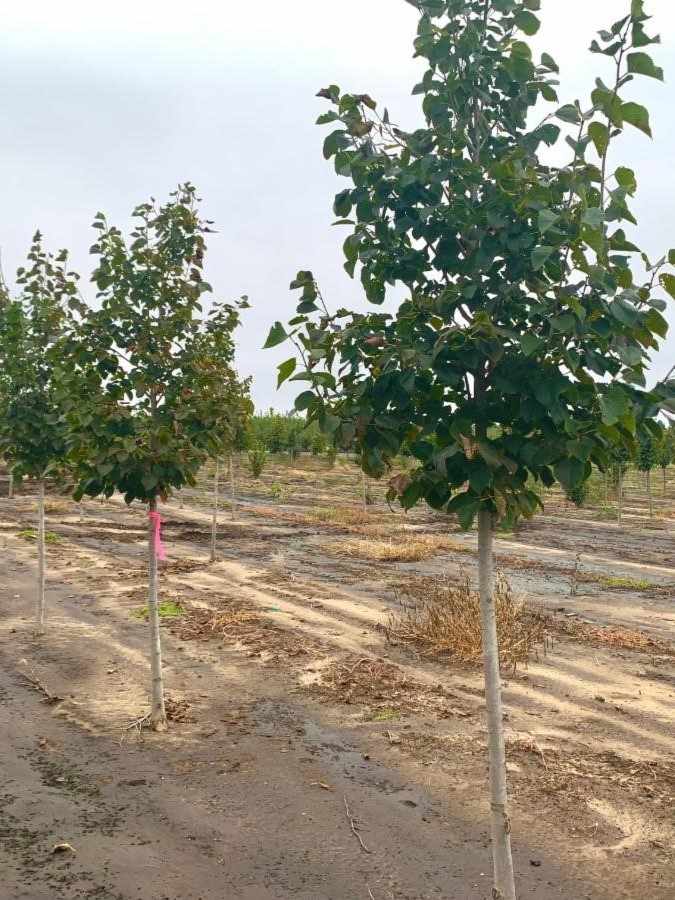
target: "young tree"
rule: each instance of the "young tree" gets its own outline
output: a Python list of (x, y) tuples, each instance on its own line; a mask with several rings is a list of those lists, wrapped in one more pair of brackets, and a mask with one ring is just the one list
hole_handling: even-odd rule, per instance
[(100, 308), (88, 314), (71, 349), (77, 362), (66, 402), (71, 430), (70, 455), (80, 471), (77, 496), (122, 493), (128, 505), (137, 499), (148, 506), (149, 631), (152, 678), (151, 726), (157, 730), (166, 730), (157, 590), (158, 558), (163, 558), (158, 502), (186, 484), (194, 485), (196, 473), (208, 457), (217, 457), (222, 445), (223, 385), (230, 377), (226, 368), (234, 352), (232, 333), (239, 321), (239, 311), (247, 303), (213, 305), (209, 315), (202, 314), (202, 298), (213, 290), (202, 276), (206, 234), (210, 224), (199, 216), (194, 186), (186, 183), (173, 193), (166, 205), (142, 204), (133, 212), (137, 223), (129, 241), (99, 213), (93, 222), (99, 236), (90, 251), (99, 259), (91, 280), (96, 283)]
[(621, 527), (623, 518), (624, 490), (624, 478), (634, 454), (634, 447), (629, 448), (627, 445), (615, 445), (610, 446), (609, 453), (609, 459), (611, 480), (616, 491), (617, 507), (617, 524)]
[[(523, 37), (537, 32), (539, 0), (411, 0), (421, 14), (414, 51), (427, 67), (414, 93), (421, 95), (425, 127), (406, 132), (367, 94), (344, 94), (335, 84), (319, 92), (332, 106), (318, 122), (336, 126), (325, 140), (324, 154), (351, 183), (335, 197), (334, 212), (350, 230), (344, 245), (347, 273), (358, 271), (369, 303), (382, 307), (391, 285), (405, 298), (396, 312), (328, 311), (311, 272), (300, 272), (291, 287), (302, 292), (296, 315), (286, 327), (277, 321), (268, 336), (267, 347), (292, 339), (300, 358), (282, 363), (279, 372), (309, 384), (295, 404), (342, 443), (357, 439), (365, 472), (377, 478), (386, 472), (397, 453), (407, 449), (417, 463), (412, 472), (393, 479), (391, 492), (407, 508), (421, 500), (455, 515), (466, 529), (478, 518), (479, 576), (488, 723), (495, 898), (514, 899), (498, 655), (493, 597), (492, 523), (533, 515), (540, 502), (528, 479), (572, 489), (590, 476), (592, 463), (605, 469), (609, 444), (631, 443), (635, 429), (675, 390), (675, 382), (647, 392), (645, 378), (648, 354), (668, 330), (656, 286), (675, 294), (675, 277), (665, 270), (667, 259), (650, 264), (646, 283), (637, 283), (630, 264), (636, 250), (619, 223), (634, 220), (628, 205), (637, 183), (628, 167), (609, 168), (609, 148), (628, 125), (649, 133), (648, 110), (624, 96), (631, 80), (638, 75), (662, 77), (644, 48), (651, 44), (641, 0), (626, 1), (629, 12), (591, 45), (613, 68), (612, 82), (597, 81), (589, 104), (558, 103), (556, 62), (546, 53), (537, 62)], [(548, 150), (564, 138), (572, 156), (558, 166)], [(529, 124), (538, 102), (555, 104), (538, 125)]]
[(657, 442), (648, 432), (640, 436), (637, 444), (636, 467), (639, 471), (645, 473), (646, 487), (650, 519), (653, 517), (653, 501), (651, 479), (651, 471), (657, 463)]
[(66, 430), (60, 412), (58, 398), (63, 364), (62, 345), (72, 309), (81, 306), (77, 294), (77, 275), (67, 270), (67, 252), (62, 251), (55, 257), (43, 249), (41, 233), (36, 232), (28, 257), (27, 267), (18, 269), (17, 283), (22, 289), (21, 297), (13, 301), (3, 290), (0, 308), (0, 453), (9, 463), (10, 477), (27, 477), (36, 481), (38, 507), (37, 530), (38, 584), (36, 606), (36, 635), (45, 632), (45, 523), (45, 478), (58, 473), (64, 466)]
[(667, 486), (667, 473), (668, 467), (672, 464), (675, 459), (675, 428), (671, 425), (668, 427), (664, 427), (658, 446), (658, 466), (662, 469), (663, 481), (663, 495), (666, 496)]
[[(221, 401), (222, 418), (219, 425), (222, 453), (228, 453), (231, 496), (231, 515), (234, 520), (234, 505), (235, 501), (233, 464), (232, 455), (235, 448), (240, 445), (248, 421), (253, 411), (253, 405), (249, 397), (250, 379), (239, 382), (231, 371), (226, 369), (228, 376), (222, 384), (223, 394)], [(210, 561), (214, 562), (217, 557), (217, 541), (220, 465), (221, 453), (215, 459), (210, 556)]]

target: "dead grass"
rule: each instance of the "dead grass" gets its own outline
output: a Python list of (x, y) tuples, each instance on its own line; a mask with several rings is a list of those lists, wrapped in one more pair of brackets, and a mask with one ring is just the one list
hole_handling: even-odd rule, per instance
[(541, 617), (548, 621), (548, 626), (579, 641), (612, 648), (675, 656), (675, 648), (672, 644), (658, 639), (640, 630), (621, 625), (608, 627), (598, 626), (589, 623), (572, 620), (554, 620), (552, 616)]
[[(403, 613), (391, 615), (387, 631), (389, 639), (414, 645), (422, 656), (446, 656), (456, 662), (466, 665), (478, 665), (482, 659), (482, 640), (479, 601), (477, 593), (472, 589), (468, 575), (463, 569), (453, 580), (447, 577), (421, 577), (406, 583), (401, 592), (410, 600)], [(547, 638), (547, 630), (543, 618), (532, 616), (526, 609), (523, 601), (515, 599), (505, 575), (499, 574), (495, 589), (495, 602), (501, 666), (515, 669), (518, 664), (527, 662), (538, 644), (545, 648)]]
[(307, 693), (342, 703), (360, 707), (366, 719), (381, 722), (429, 709), (433, 709), (440, 716), (444, 718), (468, 716), (472, 714), (458, 704), (455, 697), (441, 686), (423, 685), (413, 679), (399, 668), (383, 659), (365, 657), (345, 663), (335, 663), (323, 672), (318, 682), (307, 685), (302, 690)]
[(398, 561), (407, 562), (426, 560), (435, 553), (435, 549), (427, 540), (420, 538), (404, 538), (395, 542), (392, 540), (387, 541), (371, 539), (357, 539), (337, 542), (332, 545), (331, 549), (335, 554), (384, 562), (394, 562)]
[(275, 656), (319, 658), (322, 654), (322, 648), (314, 641), (303, 641), (302, 637), (294, 632), (275, 625), (267, 620), (266, 616), (252, 609), (240, 608), (229, 608), (224, 610), (194, 609), (182, 618), (174, 621), (172, 632), (184, 640), (205, 640), (219, 639), (226, 643), (237, 644), (246, 649), (250, 655), (271, 654)]
[(434, 536), (400, 534), (388, 541), (375, 539), (355, 539), (337, 542), (333, 542), (328, 549), (336, 554), (383, 562), (393, 562), (398, 561), (409, 562), (425, 560), (444, 550), (450, 550), (466, 554), (468, 548), (452, 539)]

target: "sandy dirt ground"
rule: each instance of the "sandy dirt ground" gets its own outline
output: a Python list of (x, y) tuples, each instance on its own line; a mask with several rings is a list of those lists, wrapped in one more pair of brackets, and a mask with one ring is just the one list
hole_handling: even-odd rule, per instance
[[(404, 520), (379, 509), (367, 518), (393, 541), (405, 541), (407, 532), (450, 535), (454, 544), (417, 563), (383, 563), (343, 552), (354, 530), (302, 514), (330, 500), (330, 484), (325, 495), (266, 505), (252, 493), (234, 523), (222, 513), (217, 563), (208, 564), (209, 516), (205, 496), (196, 491), (162, 509), (168, 559), (161, 574), (161, 599), (181, 602), (187, 614), (162, 621), (165, 681), (172, 721), (168, 736), (131, 725), (148, 710), (147, 624), (132, 613), (145, 603), (145, 512), (116, 501), (86, 503), (84, 522), (73, 503), (54, 497), (47, 525), (60, 539), (48, 548), (48, 634), (32, 637), (35, 543), (19, 536), (34, 521), (34, 500), (25, 492), (0, 504), (0, 872), (0, 898), (77, 898), (357, 900), (488, 899), (491, 887), (487, 822), (485, 736), (480, 672), (421, 657), (411, 647), (387, 639), (386, 624), (401, 609), (400, 580), (475, 567), (475, 535), (450, 531), (445, 521), (423, 513)], [(496, 542), (500, 565), (531, 606), (552, 612), (547, 649), (504, 681), (514, 852), (520, 897), (544, 900), (671, 900), (675, 895), (675, 569), (673, 522), (664, 513), (653, 527), (598, 522), (559, 507)], [(619, 625), (639, 630), (646, 640), (640, 650), (596, 637)], [(577, 552), (583, 552), (574, 596), (569, 591)]]

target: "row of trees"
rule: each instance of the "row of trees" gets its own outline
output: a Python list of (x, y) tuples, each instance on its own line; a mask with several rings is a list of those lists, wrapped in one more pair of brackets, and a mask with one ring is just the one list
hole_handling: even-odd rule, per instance
[[(623, 444), (609, 449), (609, 466), (604, 474), (605, 492), (605, 502), (609, 502), (610, 490), (614, 492), (617, 502), (617, 520), (621, 525), (625, 477), (631, 467), (644, 475), (644, 484), (651, 518), (654, 511), (651, 472), (659, 467), (662, 471), (664, 497), (667, 489), (667, 470), (675, 461), (675, 425), (665, 426), (659, 422), (660, 432), (655, 436), (650, 433), (641, 433), (631, 446)], [(589, 485), (587, 481), (565, 490), (567, 498), (579, 507), (585, 506), (589, 496)]]
[(26, 266), (17, 273), (20, 296), (13, 298), (4, 283), (0, 291), (0, 453), (8, 463), (13, 476), (35, 480), (38, 494), (38, 580), (36, 632), (44, 632), (44, 488), (47, 477), (70, 483), (75, 499), (122, 493), (126, 502), (141, 501), (148, 510), (148, 567), (152, 692), (151, 726), (160, 731), (166, 727), (162, 678), (157, 589), (157, 559), (161, 554), (159, 502), (184, 485), (194, 485), (197, 472), (208, 458), (218, 459), (238, 442), (252, 412), (248, 381), (239, 378), (233, 367), (235, 331), (247, 298), (234, 303), (212, 303), (206, 313), (202, 302), (213, 290), (203, 276), (205, 238), (211, 223), (200, 218), (194, 187), (185, 183), (162, 205), (144, 203), (133, 212), (136, 224), (128, 239), (99, 212), (92, 223), (97, 235), (91, 251), (98, 261), (91, 278), (97, 288), (95, 308), (87, 305), (78, 291), (78, 276), (69, 269), (66, 251), (54, 256), (43, 249), (41, 234), (36, 233)]
[[(559, 102), (557, 65), (548, 53), (536, 61), (526, 39), (539, 29), (539, 0), (409, 0), (420, 12), (415, 52), (427, 68), (413, 91), (422, 97), (423, 127), (406, 132), (367, 94), (344, 93), (334, 84), (319, 92), (331, 105), (319, 121), (333, 126), (323, 150), (349, 184), (335, 196), (334, 212), (349, 232), (344, 244), (346, 272), (358, 275), (373, 311), (328, 310), (312, 271), (300, 271), (291, 286), (302, 293), (295, 316), (272, 327), (266, 346), (293, 341), (295, 354), (279, 366), (279, 384), (289, 378), (304, 382), (295, 404), (334, 446), (358, 446), (363, 470), (374, 478), (389, 473), (399, 453), (413, 460), (410, 470), (391, 478), (389, 496), (408, 508), (420, 501), (455, 514), (467, 529), (477, 517), (494, 869), (494, 899), (514, 900), (499, 664), (493, 593), (492, 527), (534, 515), (541, 501), (531, 481), (573, 489), (588, 480), (593, 468), (610, 469), (612, 447), (630, 453), (636, 438), (659, 437), (658, 412), (675, 413), (674, 374), (648, 389), (649, 356), (668, 332), (660, 289), (675, 297), (674, 250), (655, 260), (640, 254), (647, 277), (636, 274), (639, 249), (626, 233), (637, 177), (627, 166), (610, 166), (610, 151), (627, 126), (651, 135), (648, 110), (625, 95), (635, 77), (664, 77), (645, 49), (658, 40), (647, 32), (643, 0), (626, 0), (627, 14), (593, 40), (591, 50), (609, 63), (609, 81), (597, 79), (589, 101)], [(204, 235), (209, 227), (196, 212), (194, 189), (185, 184), (166, 206), (141, 205), (130, 243), (99, 214), (94, 221), (98, 308), (86, 308), (63, 256), (51, 259), (35, 244), (20, 301), (3, 300), (2, 337), (14, 331), (29, 362), (3, 375), (0, 450), (20, 472), (42, 482), (66, 460), (76, 484), (75, 496), (121, 493), (147, 504), (154, 727), (165, 728), (156, 594), (157, 502), (193, 479), (206, 458), (223, 454), (250, 408), (247, 386), (232, 371), (233, 335), (243, 303), (221, 305), (202, 315)], [(390, 288), (405, 299), (393, 313), (381, 311)], [(38, 443), (15, 439), (34, 428)], [(548, 105), (537, 125), (533, 108)], [(15, 350), (2, 344), (3, 363)]]
[(256, 414), (250, 419), (246, 433), (245, 444), (247, 449), (257, 445), (263, 447), (268, 452), (273, 454), (288, 453), (295, 460), (302, 452), (316, 455), (326, 454), (330, 448), (329, 442), (316, 423), (307, 423), (305, 418), (296, 412), (288, 413), (279, 413), (270, 408), (269, 412)]

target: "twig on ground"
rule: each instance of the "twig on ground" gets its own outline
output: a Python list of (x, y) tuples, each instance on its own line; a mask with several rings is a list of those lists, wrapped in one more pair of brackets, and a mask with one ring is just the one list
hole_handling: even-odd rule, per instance
[(369, 885), (367, 885), (368, 893), (370, 900), (375, 900), (375, 898), (371, 890)]
[(30, 685), (43, 695), (41, 702), (51, 705), (61, 702), (65, 702), (68, 698), (60, 695), (53, 694), (45, 684), (35, 673), (32, 666), (28, 673), (22, 673), (22, 675)]
[(140, 740), (143, 727), (149, 725), (150, 721), (150, 717), (149, 714), (145, 714), (122, 727), (122, 731), (119, 742), (118, 742), (121, 747), (128, 731), (135, 730), (137, 733)]
[(343, 798), (347, 816), (350, 826), (352, 832), (357, 839), (364, 852), (368, 853), (372, 852), (365, 844), (358, 831), (358, 826), (354, 818), (352, 817), (346, 796), (343, 797)]

